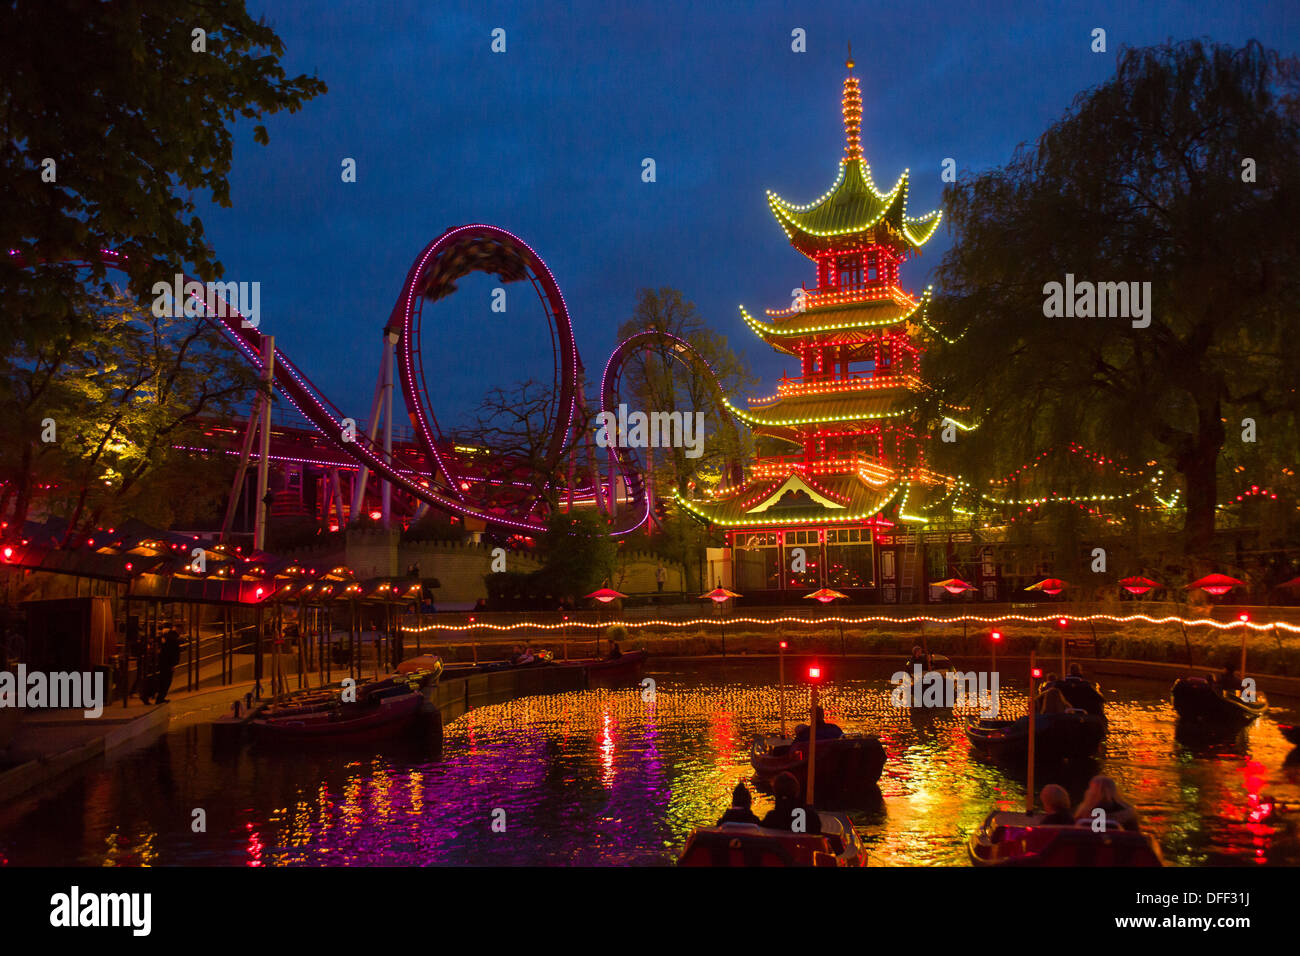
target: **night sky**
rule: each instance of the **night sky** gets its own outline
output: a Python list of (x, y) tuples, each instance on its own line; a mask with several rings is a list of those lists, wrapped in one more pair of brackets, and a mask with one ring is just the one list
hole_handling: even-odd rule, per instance
[[(933, 209), (941, 196), (940, 163), (953, 156), (963, 172), (1005, 163), (1019, 143), (1035, 140), (1079, 92), (1112, 76), (1120, 47), (1202, 36), (1236, 45), (1255, 37), (1285, 54), (1296, 53), (1300, 13), (1285, 3), (897, 4), (528, 3), (249, 2), (284, 39), (286, 72), (316, 74), (330, 89), (299, 112), (270, 118), (270, 147), (255, 145), (250, 121), (238, 128), (230, 209), (199, 208), (228, 279), (261, 281), (261, 326), (346, 413), (366, 417), (377, 370), (381, 331), (415, 255), (448, 226), (484, 221), (514, 231), (541, 253), (565, 292), (588, 373), (597, 378), (641, 287), (677, 286), (768, 382), (790, 367), (744, 327), (738, 308), (788, 307), (792, 287), (813, 281), (812, 264), (792, 249), (766, 207), (766, 188), (798, 204), (814, 200), (833, 183), (844, 144), (839, 99), (851, 40), (864, 103), (862, 142), (878, 186), (888, 189), (905, 167), (913, 171), (909, 210), (914, 216)], [(514, 284), (505, 316), (489, 311), (493, 279), (476, 274), (434, 309), (443, 337), (423, 343), (439, 420), (446, 427), (465, 417), (490, 386), (552, 377), (549, 338), (532, 291)], [(917, 259), (904, 266), (903, 285), (919, 292), (952, 239), (945, 225)], [(1107, 53), (1090, 52), (1092, 28), (1107, 30)], [(344, 157), (357, 160), (357, 183), (340, 181)], [(791, 30), (806, 30), (807, 53), (791, 52)], [(656, 159), (657, 183), (641, 182), (644, 157)], [(507, 30), (505, 54), (489, 50), (495, 27)]]

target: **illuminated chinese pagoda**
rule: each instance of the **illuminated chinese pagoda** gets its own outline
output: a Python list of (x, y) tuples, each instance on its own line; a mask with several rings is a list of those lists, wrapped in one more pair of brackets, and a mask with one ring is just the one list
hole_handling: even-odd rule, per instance
[(793, 246), (816, 264), (816, 287), (799, 289), (790, 309), (768, 310), (765, 322), (740, 309), (747, 325), (773, 348), (799, 359), (799, 378), (782, 378), (774, 394), (729, 409), (757, 434), (790, 444), (791, 455), (755, 459), (744, 483), (681, 504), (698, 519), (726, 533), (730, 566), (724, 577), (741, 592), (798, 590), (820, 587), (874, 589), (877, 600), (896, 601), (905, 590), (915, 594), (916, 554), (899, 541), (906, 526), (923, 527), (930, 512), (955, 493), (956, 483), (926, 468), (925, 443), (928, 438), (921, 398), (929, 391), (920, 376), (919, 361), (926, 334), (935, 333), (926, 318), (929, 290), (917, 298), (900, 286), (900, 265), (932, 237), (941, 219), (938, 210), (919, 217), (907, 216), (908, 172), (886, 193), (876, 188), (859, 139), (863, 103), (850, 59), (841, 99), (846, 143), (837, 181), (824, 195), (808, 205), (795, 205), (768, 191), (769, 207)]

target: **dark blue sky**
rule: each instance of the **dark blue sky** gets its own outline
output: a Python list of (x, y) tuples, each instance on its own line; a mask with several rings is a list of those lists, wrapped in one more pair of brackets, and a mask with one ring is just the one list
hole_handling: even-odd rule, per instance
[[(238, 128), (230, 209), (200, 208), (208, 233), (231, 279), (261, 281), (262, 327), (337, 404), (360, 419), (368, 413), (382, 328), (415, 255), (448, 226), (480, 220), (512, 230), (534, 246), (554, 272), (567, 298), (585, 364), (597, 377), (641, 286), (679, 287), (768, 381), (788, 366), (745, 327), (736, 308), (785, 307), (792, 287), (812, 279), (811, 264), (790, 247), (764, 201), (768, 187), (794, 202), (811, 202), (833, 183), (843, 143), (839, 101), (847, 41), (852, 41), (864, 102), (862, 143), (878, 184), (887, 188), (905, 167), (912, 169), (911, 213), (933, 209), (941, 195), (940, 163), (952, 156), (964, 172), (1000, 164), (1059, 117), (1077, 93), (1110, 77), (1120, 47), (1202, 36), (1237, 44), (1256, 37), (1287, 55), (1296, 52), (1300, 8), (1286, 3), (903, 4), (833, 3), (496, 3), (392, 2), (315, 3), (249, 1), (284, 38), (286, 71), (317, 74), (330, 88), (301, 112), (271, 118), (269, 148), (253, 144), (251, 122)], [(490, 385), (551, 376), (550, 345), (535, 298), (514, 295), (504, 316), (489, 311), (491, 279), (470, 277), (458, 294), (434, 307), (444, 352), (426, 337), (425, 360), (444, 426), (463, 418)], [(952, 239), (943, 226), (921, 258), (904, 265), (904, 285), (920, 290)], [(358, 160), (358, 182), (345, 185), (339, 177), (344, 156)], [(1107, 30), (1107, 53), (1089, 51), (1093, 27)], [(491, 53), (491, 30), (507, 30), (507, 52)], [(658, 182), (641, 182), (642, 158), (655, 158)], [(807, 30), (807, 53), (791, 52), (793, 28)]]

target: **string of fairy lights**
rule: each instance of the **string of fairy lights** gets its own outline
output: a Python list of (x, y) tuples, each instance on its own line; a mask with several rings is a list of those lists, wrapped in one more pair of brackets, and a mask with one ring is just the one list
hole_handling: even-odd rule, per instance
[(1060, 627), (1065, 625), (1090, 623), (1172, 625), (1221, 631), (1243, 629), (1255, 632), (1283, 632), (1300, 635), (1300, 625), (1281, 620), (1267, 621), (1242, 620), (1222, 621), (1201, 617), (1189, 618), (1176, 615), (1154, 616), (1146, 614), (1115, 615), (1111, 614), (1069, 614), (1033, 615), (1009, 613), (989, 616), (969, 614), (946, 616), (924, 615), (900, 616), (881, 615), (859, 616), (820, 616), (812, 618), (799, 616), (759, 617), (701, 617), (690, 619), (659, 619), (604, 621), (520, 621), (507, 624), (475, 621), (459, 624), (443, 623), (412, 626), (403, 624), (403, 630), (409, 633), (440, 631), (460, 633), (477, 630), (500, 632), (531, 630), (557, 633), (574, 630), (599, 630), (617, 624), (631, 631), (650, 628), (677, 630), (717, 626), (722, 619), (728, 627), (742, 624), (822, 627), (829, 624), (846, 625), (880, 624), (884, 625), (959, 624), (1001, 625), (1009, 622)]

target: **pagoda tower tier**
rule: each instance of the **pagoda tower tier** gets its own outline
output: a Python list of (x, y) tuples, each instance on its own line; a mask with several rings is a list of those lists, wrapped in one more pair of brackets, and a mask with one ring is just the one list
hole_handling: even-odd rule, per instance
[(761, 564), (744, 586), (787, 590), (802, 587), (886, 587), (888, 579), (903, 576), (895, 562), (881, 560), (873, 546), (882, 534), (895, 535), (900, 526), (924, 526), (928, 513), (957, 493), (957, 481), (934, 473), (925, 465), (932, 391), (921, 376), (920, 359), (929, 336), (938, 334), (926, 317), (930, 289), (916, 297), (900, 285), (900, 266), (932, 237), (942, 216), (938, 210), (916, 218), (907, 214), (908, 172), (885, 194), (876, 188), (860, 145), (861, 97), (851, 58), (841, 103), (847, 144), (835, 184), (814, 202), (800, 207), (768, 192), (768, 205), (793, 247), (815, 263), (814, 286), (802, 286), (788, 308), (768, 310), (760, 320), (741, 307), (743, 321), (773, 349), (798, 359), (797, 377), (782, 377), (773, 393), (726, 406), (758, 435), (789, 444), (789, 454), (753, 460), (743, 484), (713, 490), (700, 499), (677, 498), (681, 506), (705, 524), (726, 531), (734, 561)]

